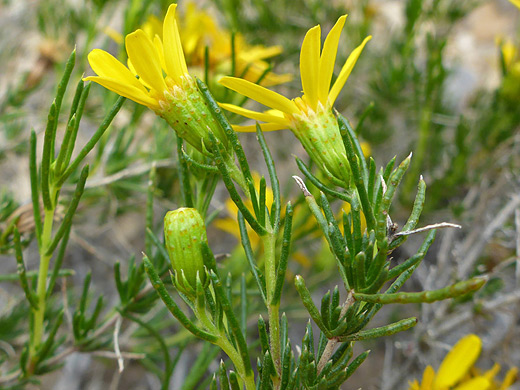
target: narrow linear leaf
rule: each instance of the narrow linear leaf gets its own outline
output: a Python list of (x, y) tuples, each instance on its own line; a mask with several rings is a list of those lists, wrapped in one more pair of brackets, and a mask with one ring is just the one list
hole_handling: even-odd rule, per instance
[(321, 191), (335, 198), (342, 200), (342, 201), (350, 203), (351, 199), (351, 195), (346, 193), (339, 192), (331, 189), (322, 183), (313, 175), (308, 167), (304, 164), (302, 160), (295, 156), (295, 160), (300, 170), (309, 180), (309, 181)]
[(107, 115), (92, 137), (87, 143), (81, 150), (73, 161), (59, 178), (56, 183), (56, 187), (60, 187), (71, 174), (76, 170), (79, 165), (87, 155), (94, 147), (107, 129), (111, 123), (115, 116), (121, 108), (126, 98), (120, 96), (109, 113)]
[(354, 334), (339, 337), (338, 339), (343, 342), (350, 341), (356, 341), (365, 340), (387, 336), (409, 329), (417, 324), (417, 318), (413, 317), (401, 320), (397, 322), (388, 325), (358, 332)]
[(300, 275), (296, 275), (295, 280), (295, 286), (299, 294), (301, 299), (309, 314), (316, 324), (320, 329), (329, 339), (333, 336), (330, 331), (325, 325), (321, 318), (321, 314), (318, 309), (315, 305), (312, 299), (311, 295), (309, 291), (305, 285), (305, 281)]
[(65, 234), (65, 233), (70, 227), (78, 205), (84, 190), (85, 185), (89, 172), (89, 167), (88, 165), (83, 168), (81, 174), (77, 184), (76, 189), (68, 209), (62, 222), (53, 240), (47, 249), (46, 254), (48, 255), (52, 254), (55, 249)]
[(262, 149), (264, 157), (268, 170), (270, 181), (271, 188), (273, 192), (273, 203), (271, 213), (271, 224), (275, 232), (277, 232), (279, 227), (280, 220), (281, 206), (281, 199), (279, 181), (277, 176), (275, 167), (273, 159), (264, 137), (262, 130), (258, 123), (256, 125), (257, 135), (257, 139)]
[(373, 294), (368, 294), (354, 293), (354, 298), (365, 302), (386, 304), (391, 303), (398, 303), (402, 304), (413, 303), (429, 303), (441, 300), (457, 297), (480, 289), (486, 282), (488, 278), (476, 277), (465, 281), (459, 282), (441, 289), (414, 293)]
[(189, 331), (195, 336), (207, 341), (214, 343), (218, 341), (218, 337), (202, 330), (195, 326), (185, 315), (168, 293), (162, 281), (159, 277), (153, 265), (146, 255), (143, 258), (145, 269), (152, 284), (152, 285), (172, 315)]
[(277, 305), (280, 303), (281, 295), (283, 287), (285, 280), (288, 261), (290, 250), (292, 231), (292, 223), (293, 211), (291, 203), (289, 202), (286, 208), (285, 218), (285, 222), (280, 259), (277, 269), (277, 276), (276, 280), (274, 293), (272, 298), (271, 305)]
[(22, 249), (20, 239), (20, 235), (17, 228), (15, 226), (13, 234), (13, 238), (15, 253), (17, 264), (17, 271), (21, 286), (29, 303), (34, 310), (38, 310), (38, 304), (36, 295), (31, 290), (27, 278), (25, 265), (23, 259)]

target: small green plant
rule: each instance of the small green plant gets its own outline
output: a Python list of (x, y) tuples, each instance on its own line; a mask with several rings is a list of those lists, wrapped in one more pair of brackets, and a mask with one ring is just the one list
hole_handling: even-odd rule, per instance
[[(8, 360), (1, 357), (0, 387), (13, 389), (39, 383), (44, 374), (60, 369), (72, 353), (80, 352), (114, 358), (121, 373), (128, 361), (138, 360), (146, 371), (154, 373), (162, 389), (172, 388), (178, 362), (192, 349), (200, 351), (182, 379), (181, 389), (251, 390), (340, 389), (369, 356), (370, 349), (354, 354), (356, 343), (390, 336), (411, 329), (420, 321), (414, 316), (371, 325), (373, 318), (387, 304), (423, 304), (455, 298), (457, 305), (469, 300), (488, 281), (486, 276), (455, 279), (440, 288), (400, 291), (429, 253), (439, 228), (461, 228), (445, 221), (429, 225), (419, 222), (426, 205), (426, 181), (420, 174), (428, 164), (428, 143), (433, 133), (432, 114), (442, 107), (442, 89), (446, 75), (442, 60), (445, 41), (427, 37), (427, 78), (417, 83), (419, 69), (407, 69), (416, 54), (413, 41), (418, 20), (442, 14), (457, 20), (464, 12), (457, 6), (423, 12), (419, 1), (407, 1), (403, 43), (398, 46), (401, 62), (379, 74), (387, 88), (380, 94), (397, 92), (401, 80), (417, 86), (419, 130), (415, 165), (411, 153), (400, 162), (394, 157), (384, 163), (364, 152), (358, 130), (380, 120), (377, 102), (363, 112), (356, 127), (333, 106), (371, 37), (364, 37), (368, 22), (359, 27), (360, 42), (346, 59), (337, 52), (346, 16), (340, 16), (322, 43), (320, 24), (306, 33), (300, 52), (301, 97), (290, 99), (261, 85), (272, 68), (263, 66), (261, 74), (247, 71), (263, 62), (244, 60), (235, 34), (230, 34), (230, 62), (220, 68), (211, 63), (210, 48), (204, 47), (204, 72), (196, 72), (185, 62), (186, 39), (179, 31), (175, 5), (161, 4), (160, 11), (166, 15), (160, 29), (153, 36), (143, 29), (132, 32), (145, 9), (133, 2), (127, 9), (123, 28), (128, 67), (123, 64), (124, 50), (117, 59), (104, 50), (93, 49), (87, 58), (96, 75), (80, 79), (69, 100), (67, 92), (77, 62), (75, 50), (69, 57), (49, 111), (42, 143), (33, 129), (28, 151), (33, 229), (20, 229), (19, 203), (6, 192), (0, 193), (0, 252), (10, 254), (18, 272), (0, 275), (0, 281), (17, 281), (24, 294), (19, 306), (0, 319), (0, 336), (17, 347)], [(113, 263), (113, 286), (118, 298), (109, 302), (92, 287), (93, 274), (75, 275), (74, 269), (63, 266), (74, 221), (108, 193), (118, 200), (143, 194), (142, 253)], [(310, 159), (294, 158), (300, 173), (290, 172), (294, 182), (280, 182), (280, 165), (263, 132), (290, 129)], [(236, 213), (230, 221), (241, 242), (230, 257), (218, 254), (210, 232), (219, 213), (220, 187), (228, 194)], [(318, 259), (308, 267), (291, 267), (299, 248), (320, 240), (338, 278), (313, 279)], [(110, 109), (83, 147), (78, 146), (80, 123), (97, 101), (88, 97), (92, 89)], [(470, 131), (462, 118), (457, 130), (457, 168), (435, 184), (461, 184), (470, 150), (463, 144)], [(240, 2), (219, 1), (234, 31), (243, 31)], [(92, 170), (107, 172), (109, 189), (89, 188), (89, 167), (85, 159), (93, 151)], [(267, 28), (276, 6), (257, 4), (259, 27)], [(412, 205), (401, 229), (393, 220), (394, 211), (412, 199)], [(112, 124), (127, 98), (140, 105), (127, 104), (124, 131)], [(29, 270), (26, 264), (32, 240), (37, 246), (37, 267)], [(58, 289), (57, 281), (79, 276), (83, 286)], [(238, 132), (255, 132), (257, 144), (244, 148)], [(243, 108), (249, 98), (270, 108), (261, 113)], [(414, 251), (405, 244), (411, 235), (426, 235)], [(224, 110), (231, 112), (233, 123), (241, 115), (259, 122), (232, 125)], [(338, 10), (312, 5), (312, 18)], [(345, 60), (336, 79), (334, 73), (336, 56)], [(112, 96), (91, 81), (121, 95), (115, 102)], [(511, 102), (503, 95), (495, 97), (504, 107)], [(133, 154), (132, 145), (148, 137), (146, 141)], [(309, 321), (299, 328), (296, 313)], [(257, 166), (254, 151), (264, 160), (262, 166)], [(97, 12), (102, 12), (105, 2), (96, 2)], [(144, 158), (146, 167), (130, 165)], [(403, 257), (399, 263), (392, 259), (397, 252)], [(89, 43), (95, 31), (88, 29)], [(397, 208), (394, 200), (406, 200)]]

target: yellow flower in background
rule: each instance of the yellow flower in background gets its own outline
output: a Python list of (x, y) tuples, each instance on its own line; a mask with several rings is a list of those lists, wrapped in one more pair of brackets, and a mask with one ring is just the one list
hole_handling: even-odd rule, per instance
[(458, 341), (444, 359), (441, 364), (437, 374), (431, 366), (427, 366), (423, 374), (421, 383), (415, 380), (409, 384), (409, 390), (507, 390), (514, 382), (518, 372), (517, 368), (510, 369), (506, 375), (504, 381), (500, 383), (495, 381), (495, 376), (500, 372), (500, 365), (496, 364), (488, 371), (481, 373), (473, 367), (480, 354), (482, 346), (481, 338), (473, 334), (469, 334)]
[(500, 49), (500, 54), (503, 74), (503, 78), (501, 90), (501, 95), (512, 102), (517, 102), (520, 95), (520, 57), (518, 47), (514, 44), (512, 40), (508, 38), (499, 37), (495, 40)]
[[(232, 57), (231, 32), (220, 27), (213, 15), (199, 8), (192, 2), (187, 5), (185, 14), (178, 19), (180, 38), (186, 62), (192, 72), (200, 76), (204, 75), (206, 46), (208, 49), (209, 71), (214, 74), (230, 74), (232, 69)], [(281, 84), (292, 80), (292, 75), (288, 74), (279, 75), (269, 71), (269, 65), (265, 60), (276, 56), (282, 53), (282, 46), (265, 47), (260, 45), (249, 46), (241, 34), (235, 34), (235, 74), (256, 83), (261, 78), (260, 84), (264, 86), (272, 86)], [(163, 33), (162, 22), (155, 16), (151, 14), (141, 28), (152, 40), (157, 36), (162, 39)], [(117, 43), (122, 44), (123, 36), (108, 26), (104, 32)]]
[[(201, 74), (205, 66), (205, 51), (208, 47), (209, 65), (211, 72), (219, 74), (230, 74), (232, 69), (232, 55), (231, 32), (219, 26), (214, 16), (198, 7), (193, 3), (189, 3), (184, 16), (180, 21), (181, 33), (181, 39), (188, 65), (194, 68), (200, 68)], [(269, 69), (269, 65), (265, 60), (281, 54), (282, 46), (275, 46), (265, 47), (260, 45), (252, 46), (248, 45), (243, 36), (237, 33), (235, 37), (235, 75), (239, 75), (244, 79), (256, 82), (264, 75), (259, 84), (266, 86), (272, 86), (288, 82), (293, 79), (291, 75), (278, 75), (272, 72), (264, 73)]]
[[(326, 38), (321, 55), (321, 30), (319, 24), (308, 31), (302, 44), (300, 56), (300, 69), (303, 92), (303, 96), (291, 100), (277, 93), (246, 80), (232, 77), (225, 77), (220, 80), (221, 84), (270, 108), (267, 112), (260, 113), (229, 104), (222, 104), (222, 107), (230, 111), (261, 122), (260, 126), (266, 131), (289, 129), (295, 134), (311, 157), (330, 177), (345, 183), (348, 172), (348, 164), (336, 119), (332, 111), (332, 107), (355, 65), (365, 45), (372, 37), (367, 37), (349, 56), (332, 87), (331, 83), (340, 35), (346, 19), (346, 15), (340, 17)], [(255, 125), (249, 126), (235, 126), (235, 131), (250, 132), (255, 131)]]
[[(224, 218), (218, 219), (214, 222), (214, 225), (221, 230), (233, 235), (236, 239), (240, 241), (241, 237), (237, 219), (238, 208), (231, 198), (228, 198), (225, 203), (225, 208), (228, 216)], [(259, 237), (247, 223), (247, 227), (251, 244), (253, 248), (257, 247), (260, 241)], [(270, 210), (274, 201), (274, 196), (271, 187), (267, 185), (266, 190), (266, 207)], [(255, 189), (259, 192), (260, 186), (260, 175), (256, 172), (252, 172)], [(248, 199), (243, 202), (244, 204), (251, 213), (254, 213), (252, 201)]]
[[(338, 226), (342, 234), (344, 234), (344, 227), (342, 222), (343, 220), (343, 214), (347, 215), (350, 214), (351, 210), (351, 204), (347, 202), (344, 202), (342, 207), (340, 211), (340, 214), (338, 220)], [(361, 211), (360, 210), (361, 227), (361, 231), (362, 233), (367, 229), (365, 214)], [(353, 231), (353, 226), (351, 226), (351, 231)]]
[(510, 0), (510, 2), (518, 8), (520, 9), (520, 0)]
[(499, 46), (506, 71), (510, 70), (514, 62), (517, 57), (517, 49), (513, 42), (509, 39), (504, 40), (499, 38), (497, 41)]
[(142, 28), (126, 36), (125, 43), (128, 59), (128, 68), (110, 54), (102, 50), (94, 49), (88, 55), (89, 63), (97, 76), (86, 77), (85, 80), (93, 81), (118, 94), (150, 108), (158, 115), (164, 118), (180, 136), (201, 152), (205, 153), (204, 143), (209, 143), (209, 129), (227, 146), (228, 142), (223, 130), (214, 120), (193, 78), (188, 72), (175, 17), (176, 4), (171, 4), (162, 25), (162, 38), (156, 34), (152, 39)]

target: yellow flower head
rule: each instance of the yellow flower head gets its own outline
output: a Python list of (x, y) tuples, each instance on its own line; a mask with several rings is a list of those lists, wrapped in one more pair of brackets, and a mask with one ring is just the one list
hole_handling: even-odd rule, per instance
[[(268, 131), (290, 128), (303, 145), (309, 154), (329, 176), (344, 181), (348, 164), (336, 120), (332, 111), (332, 107), (349, 76), (366, 43), (370, 40), (371, 36), (367, 37), (349, 56), (334, 84), (330, 88), (340, 35), (346, 19), (346, 15), (340, 17), (328, 35), (321, 50), (321, 30), (319, 25), (312, 28), (308, 31), (302, 44), (300, 58), (300, 69), (303, 92), (303, 96), (291, 100), (281, 95), (246, 80), (232, 77), (225, 77), (220, 80), (221, 84), (239, 93), (268, 106), (272, 109), (262, 113), (249, 110), (230, 104), (222, 104), (223, 108), (249, 118), (264, 122), (261, 126), (263, 130)], [(255, 131), (255, 126), (234, 126), (235, 130), (246, 132)]]
[(88, 58), (90, 65), (97, 76), (86, 77), (85, 80), (93, 81), (118, 94), (150, 108), (166, 120), (179, 135), (201, 152), (206, 150), (203, 144), (208, 142), (208, 128), (227, 146), (227, 139), (223, 131), (213, 119), (195, 82), (188, 72), (175, 15), (176, 4), (171, 4), (167, 12), (162, 27), (162, 39), (157, 33), (152, 39), (144, 30), (140, 29), (126, 36), (125, 41), (126, 50), (128, 55), (128, 68), (119, 62), (116, 58), (103, 50), (95, 49), (89, 53)]
[(446, 356), (439, 367), (437, 374), (431, 366), (426, 366), (421, 383), (416, 380), (410, 383), (408, 390), (507, 390), (512, 383), (514, 383), (518, 370), (515, 368), (510, 369), (506, 375), (503, 383), (495, 383), (494, 378), (500, 370), (500, 365), (496, 364), (491, 369), (484, 373), (481, 373), (473, 368), (473, 366), (480, 354), (482, 346), (481, 338), (473, 334), (469, 334), (458, 341), (452, 349)]

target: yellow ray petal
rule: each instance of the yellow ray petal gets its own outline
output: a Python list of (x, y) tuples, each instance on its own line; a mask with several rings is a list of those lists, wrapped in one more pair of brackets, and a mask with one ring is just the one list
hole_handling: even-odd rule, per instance
[[(273, 131), (287, 129), (288, 127), (289, 126), (272, 123), (261, 123), (263, 124), (259, 124), (263, 132), (264, 131)], [(247, 125), (243, 126), (235, 125), (232, 126), (235, 132), (256, 132), (256, 124), (254, 125)]]
[(154, 110), (159, 108), (157, 101), (141, 90), (125, 83), (121, 83), (119, 80), (103, 77), (90, 76), (83, 79), (83, 80), (95, 82), (112, 91), (118, 94), (134, 101), (138, 103), (149, 107)]
[(255, 46), (250, 48), (245, 49), (238, 53), (238, 57), (250, 63), (262, 60), (279, 55), (283, 50), (281, 46), (273, 46), (267, 47), (259, 46)]
[(473, 334), (470, 334), (459, 340), (444, 359), (439, 368), (438, 373), (435, 379), (433, 389), (441, 389), (448, 388), (454, 385), (463, 378), (469, 369), (475, 362), (481, 351), (482, 342), (479, 337)]
[(177, 23), (175, 18), (176, 4), (171, 4), (168, 9), (164, 22), (163, 27), (164, 53), (165, 63), (168, 75), (178, 82), (180, 82), (180, 77), (187, 73), (188, 73), (184, 55), (181, 44)]
[(93, 49), (88, 55), (88, 61), (93, 70), (98, 76), (114, 79), (119, 81), (123, 84), (128, 84), (146, 93), (145, 89), (142, 85), (135, 77), (128, 68), (127, 68), (114, 57), (105, 51), (98, 49)]
[(277, 74), (270, 72), (261, 80), (260, 85), (267, 87), (274, 86), (287, 83), (288, 82), (292, 81), (293, 77), (292, 75), (287, 73), (285, 74)]
[(232, 90), (259, 102), (260, 103), (267, 106), (289, 114), (294, 114), (300, 112), (294, 103), (294, 102), (281, 95), (246, 80), (232, 77), (224, 77), (219, 80), (219, 83)]
[(321, 29), (319, 25), (310, 29), (307, 33), (303, 41), (300, 54), (300, 70), (303, 92), (307, 96), (310, 106), (315, 110), (317, 106), (318, 98), (318, 79), (320, 55), (320, 41)]
[(162, 72), (160, 61), (153, 43), (143, 30), (138, 30), (128, 35), (127, 35), (125, 40), (127, 53), (131, 62), (140, 78), (147, 84), (151, 86), (154, 90), (160, 93), (167, 89)]
[(420, 390), (418, 381), (416, 380), (412, 381), (409, 381), (409, 390)]
[(108, 26), (103, 29), (103, 32), (108, 36), (115, 42), (119, 45), (121, 45), (123, 42), (123, 35), (119, 32), (112, 28)]
[(516, 6), (516, 7), (520, 9), (520, 0), (510, 0), (510, 2)]
[(276, 111), (282, 115), (274, 115), (271, 113), (262, 113), (246, 109), (235, 105), (223, 103), (218, 104), (223, 108), (229, 111), (243, 116), (248, 118), (253, 119), (260, 121), (272, 123), (276, 123), (281, 125), (288, 126), (290, 122), (286, 119), (280, 111)]
[(425, 369), (423, 373), (420, 390), (432, 390), (432, 386), (435, 374), (434, 370), (432, 366), (428, 365)]
[(500, 386), (499, 390), (506, 390), (515, 382), (518, 375), (518, 368), (514, 367), (507, 371), (505, 378)]
[(155, 35), (153, 42), (157, 52), (161, 65), (162, 69), (167, 73), (167, 70), (165, 62), (163, 45), (159, 35)]
[(221, 219), (217, 219), (213, 222), (213, 226), (223, 231), (231, 234), (237, 238), (237, 240), (241, 238), (239, 229), (238, 228), (236, 220), (235, 220), (231, 218), (225, 218)]
[(495, 378), (496, 375), (500, 372), (501, 368), (501, 366), (497, 363), (495, 363), (492, 368), (485, 372), (483, 375), (485, 377), (491, 381)]
[(340, 36), (346, 20), (347, 15), (343, 15), (338, 20), (327, 36), (325, 40), (319, 64), (318, 89), (318, 100), (325, 105), (327, 102), (329, 90), (334, 68)]
[(352, 52), (349, 56), (339, 75), (331, 89), (329, 93), (328, 99), (330, 104), (333, 105), (348, 78), (360, 55), (366, 43), (373, 37), (369, 36), (364, 39), (361, 45), (360, 45), (355, 49)]
[(488, 378), (482, 377), (476, 377), (466, 381), (460, 385), (455, 388), (454, 390), (486, 390), (490, 389), (491, 385), (491, 383)]
[(153, 89), (150, 85), (145, 82), (142, 78), (137, 79), (136, 76), (138, 76), (137, 72), (130, 59), (128, 57), (127, 64), (128, 68), (134, 76), (141, 86), (143, 86), (143, 85), (150, 90)]

